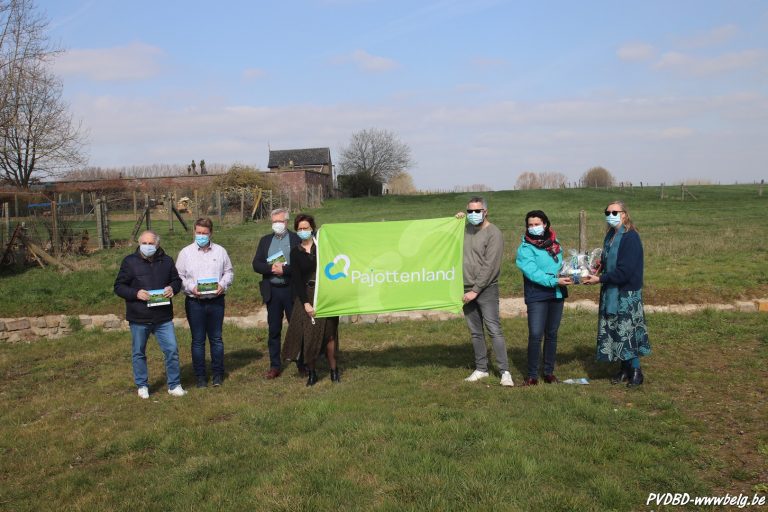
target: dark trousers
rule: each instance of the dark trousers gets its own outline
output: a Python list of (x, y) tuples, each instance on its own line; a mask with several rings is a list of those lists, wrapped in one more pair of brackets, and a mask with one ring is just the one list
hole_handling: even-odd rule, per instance
[(542, 337), (544, 337), (544, 362), (543, 367), (544, 375), (550, 375), (554, 373), (557, 343), (557, 335), (563, 312), (564, 301), (559, 298), (545, 301), (527, 303), (529, 337), (528, 338), (528, 377), (537, 378), (539, 362), (540, 344)]
[(185, 303), (185, 310), (191, 333), (191, 350), (194, 373), (198, 377), (206, 377), (205, 351), (206, 347), (206, 334), (210, 343), (211, 361), (211, 368), (213, 375), (224, 375), (224, 346), (222, 336), (223, 321), (225, 312), (225, 299), (223, 295), (212, 299), (199, 299), (187, 297)]
[(289, 286), (281, 287), (271, 285), (271, 298), (267, 304), (268, 338), (268, 346), (270, 361), (270, 368), (281, 369), (281, 334), (284, 315), (290, 321), (293, 303), (291, 289)]

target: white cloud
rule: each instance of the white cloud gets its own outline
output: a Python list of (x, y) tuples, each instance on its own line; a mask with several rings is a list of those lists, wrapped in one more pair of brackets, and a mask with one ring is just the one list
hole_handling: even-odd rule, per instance
[(700, 76), (707, 75), (720, 74), (731, 71), (754, 68), (763, 65), (768, 54), (764, 49), (750, 49), (742, 51), (727, 53), (711, 57), (703, 57), (677, 52), (665, 52), (654, 65), (656, 69), (673, 71), (680, 73)]
[(735, 25), (731, 24), (727, 24), (683, 38), (679, 41), (679, 45), (684, 48), (703, 48), (721, 45), (735, 36), (739, 33), (739, 28)]
[(664, 129), (660, 132), (661, 137), (667, 139), (675, 139), (686, 138), (692, 136), (695, 132), (691, 128), (685, 127), (672, 127)]
[(505, 67), (509, 65), (509, 61), (505, 59), (501, 58), (485, 57), (475, 57), (470, 60), (471, 66), (478, 69), (495, 69)]
[(621, 46), (616, 53), (619, 58), (624, 61), (646, 61), (651, 59), (654, 57), (655, 51), (653, 46), (649, 44), (640, 42), (636, 42), (634, 43), (629, 43)]
[(92, 80), (105, 81), (143, 80), (157, 75), (162, 69), (162, 60), (165, 54), (161, 49), (147, 44), (136, 42), (129, 45), (109, 48), (85, 49), (75, 49), (67, 51), (56, 60), (55, 69), (57, 73), (65, 76), (70, 75), (82, 75)]
[[(81, 96), (72, 102), (73, 113), (91, 130), (92, 164), (103, 166), (188, 162), (193, 154), (209, 162), (230, 163), (237, 161), (265, 167), (268, 141), (275, 148), (330, 146), (334, 155), (354, 131), (373, 126), (395, 131), (411, 147), (419, 167), (412, 172), (418, 187), (448, 189), (456, 185), (480, 182), (497, 189), (512, 188), (519, 171), (559, 171), (576, 180), (590, 165), (605, 164), (619, 179), (659, 183), (674, 172), (681, 179), (692, 177), (712, 179), (752, 179), (764, 173), (764, 155), (757, 149), (768, 136), (768, 97), (761, 93), (744, 93), (726, 96), (601, 98), (535, 102), (502, 101), (471, 106), (402, 103), (396, 101), (375, 106), (355, 104), (266, 106), (255, 104), (228, 105), (219, 100), (197, 100), (184, 106), (166, 98), (148, 100), (106, 96), (98, 97)], [(737, 178), (728, 174), (734, 166), (740, 170)]]
[(242, 74), (243, 78), (247, 80), (257, 80), (265, 77), (267, 74), (265, 70), (258, 68), (245, 68)]
[(363, 50), (359, 49), (348, 55), (336, 59), (336, 62), (343, 63), (350, 62), (356, 65), (360, 70), (368, 72), (385, 72), (397, 68), (398, 64), (395, 60), (385, 57), (373, 55)]

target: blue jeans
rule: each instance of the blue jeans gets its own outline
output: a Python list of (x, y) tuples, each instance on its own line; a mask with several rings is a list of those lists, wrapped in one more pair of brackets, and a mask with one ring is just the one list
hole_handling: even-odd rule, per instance
[(213, 375), (224, 376), (224, 346), (222, 336), (222, 332), (225, 309), (225, 300), (224, 295), (208, 299), (199, 299), (187, 297), (185, 303), (186, 314), (191, 333), (191, 350), (194, 373), (196, 377), (206, 377), (205, 353), (206, 349), (206, 334), (210, 343), (211, 363), (211, 368)]
[(529, 337), (528, 338), (528, 377), (537, 378), (539, 362), (540, 344), (542, 337), (544, 337), (544, 375), (552, 375), (554, 371), (557, 345), (557, 335), (563, 312), (564, 302), (561, 298), (544, 301), (534, 302), (527, 304)]
[(129, 323), (132, 339), (132, 363), (135, 383), (137, 387), (148, 386), (148, 372), (145, 353), (147, 340), (153, 332), (164, 355), (167, 376), (168, 390), (173, 389), (180, 385), (180, 372), (178, 350), (174, 327), (172, 321), (159, 324), (151, 324)]
[(484, 327), (488, 331), (496, 358), (499, 372), (509, 371), (505, 340), (500, 323), (499, 300), (499, 289), (497, 284), (493, 284), (482, 290), (476, 299), (463, 306), (463, 310), (466, 322), (468, 326), (475, 356), (475, 368), (480, 371), (488, 372), (488, 357), (484, 331)]
[(281, 333), (284, 313), (290, 323), (290, 319), (293, 303), (292, 292), (290, 286), (280, 287), (271, 285), (271, 296), (270, 300), (267, 304), (267, 316), (269, 337), (268, 338), (268, 347), (270, 359), (270, 367), (274, 369), (281, 369)]

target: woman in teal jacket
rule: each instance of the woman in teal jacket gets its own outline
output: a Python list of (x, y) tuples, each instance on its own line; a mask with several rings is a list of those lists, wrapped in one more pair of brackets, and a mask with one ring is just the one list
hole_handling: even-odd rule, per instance
[(528, 340), (528, 373), (523, 385), (527, 386), (538, 384), (538, 375), (540, 344), (544, 336), (544, 355), (543, 374), (545, 383), (557, 383), (558, 379), (554, 376), (558, 331), (563, 312), (564, 300), (567, 296), (567, 285), (572, 283), (571, 278), (559, 278), (558, 273), (563, 261), (562, 250), (546, 214), (538, 209), (527, 213), (525, 220), (526, 229), (517, 252), (516, 263), (524, 278), (524, 295), (527, 308), (529, 333)]

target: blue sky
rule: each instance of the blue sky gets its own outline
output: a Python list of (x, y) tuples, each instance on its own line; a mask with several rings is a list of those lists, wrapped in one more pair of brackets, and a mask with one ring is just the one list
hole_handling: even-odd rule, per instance
[(481, 183), (496, 189), (512, 188), (520, 172), (561, 172), (574, 181), (591, 166), (604, 165), (620, 180), (653, 183), (700, 179), (726, 183), (760, 180), (768, 175), (768, 3), (764, 1), (512, 2), (495, 0), (411, 2), (387, 0), (227, 1), (216, 3), (190, 1), (38, 0), (38, 7), (49, 16), (51, 38), (67, 50), (54, 65), (73, 113), (89, 131), (90, 165), (110, 167), (161, 163), (184, 164), (194, 159), (225, 164), (240, 162), (266, 167), (269, 144), (274, 149), (328, 146), (335, 157), (354, 131), (372, 127), (395, 131), (411, 148), (417, 165), (410, 171), (418, 187), (433, 189)]

